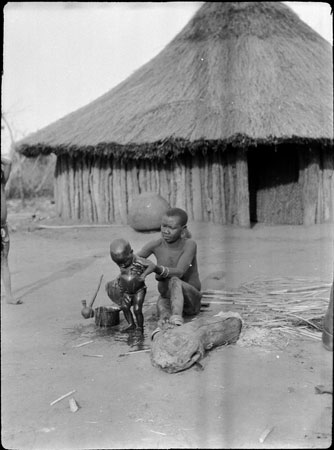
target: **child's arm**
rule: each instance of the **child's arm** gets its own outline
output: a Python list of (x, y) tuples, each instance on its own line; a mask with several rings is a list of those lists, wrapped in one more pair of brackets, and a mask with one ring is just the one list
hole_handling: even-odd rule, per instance
[(136, 255), (143, 258), (148, 258), (150, 255), (154, 254), (154, 250), (157, 244), (157, 241), (152, 241), (148, 243), (143, 247), (143, 248), (136, 253)]
[(144, 265), (147, 266), (140, 278), (144, 280), (146, 276), (154, 272), (156, 273), (156, 268), (157, 268), (156, 264), (155, 264), (149, 260), (145, 259), (147, 258), (153, 254), (154, 256), (155, 254), (155, 249), (158, 243), (159, 243), (159, 239), (158, 241), (152, 241), (148, 243), (140, 250), (136, 253), (136, 256), (143, 261), (144, 261)]
[(136, 258), (139, 263), (143, 266), (145, 267), (145, 269), (141, 275), (138, 278), (144, 281), (147, 276), (152, 273), (155, 272), (156, 266), (153, 262), (145, 258), (136, 255)]
[(191, 265), (193, 260), (196, 255), (197, 250), (197, 246), (195, 241), (189, 239), (186, 242), (184, 250), (175, 268), (167, 267), (167, 268), (161, 265), (157, 265), (155, 272), (158, 275), (157, 280), (163, 280), (164, 278), (171, 277), (175, 276), (179, 278), (182, 278)]

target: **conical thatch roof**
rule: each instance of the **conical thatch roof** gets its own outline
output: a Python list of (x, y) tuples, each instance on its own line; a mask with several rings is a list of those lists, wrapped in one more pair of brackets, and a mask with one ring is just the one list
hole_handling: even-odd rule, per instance
[(27, 154), (76, 151), (112, 152), (117, 155), (150, 156), (160, 154), (177, 153), (185, 148), (192, 149), (206, 141), (221, 145), (228, 143), (238, 146), (246, 146), (250, 143), (301, 140), (316, 140), (327, 146), (333, 137), (333, 105), (332, 46), (306, 24), (286, 5), (276, 2), (209, 2), (205, 3), (179, 34), (153, 59), (116, 87), (94, 101), (21, 141), (20, 150)]

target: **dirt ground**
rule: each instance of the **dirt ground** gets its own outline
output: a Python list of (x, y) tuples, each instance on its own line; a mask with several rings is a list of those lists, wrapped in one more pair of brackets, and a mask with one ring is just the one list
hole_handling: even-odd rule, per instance
[[(122, 356), (125, 352), (149, 349), (151, 331), (156, 327), (155, 302), (157, 295), (154, 277), (149, 279), (144, 311), (145, 321), (145, 335), (142, 340), (138, 336), (121, 334), (118, 327), (108, 330), (95, 328), (94, 319), (85, 320), (80, 313), (82, 299), (90, 300), (96, 288), (100, 275), (104, 273), (104, 282), (114, 278), (119, 272), (109, 256), (109, 243), (115, 237), (126, 237), (136, 250), (160, 233), (139, 233), (126, 226), (111, 226), (103, 228), (38, 229), (38, 225), (62, 223), (54, 217), (53, 204), (44, 204), (43, 208), (30, 203), (23, 211), (15, 202), (9, 202), (9, 223), (11, 230), (10, 262), (13, 290), (25, 302), (19, 306), (7, 305), (2, 301), (1, 331), (2, 445), (9, 449), (55, 449), (244, 448), (328, 448), (332, 443), (332, 394), (316, 394), (314, 386), (332, 384), (332, 353), (324, 349), (321, 342), (306, 338), (294, 338), (268, 345), (270, 336), (266, 335), (254, 345), (244, 346), (239, 343), (210, 350), (201, 362), (204, 370), (194, 367), (176, 374), (168, 374), (152, 366), (148, 351)], [(258, 224), (251, 229), (236, 228), (205, 223), (190, 223), (189, 228), (198, 244), (198, 257), (201, 280), (217, 271), (224, 271), (226, 287), (234, 287), (256, 278), (303, 277), (330, 283), (333, 276), (333, 225), (310, 226), (266, 226)], [(80, 408), (76, 413), (70, 412), (69, 397), (51, 406), (51, 402), (71, 390)], [(109, 300), (101, 287), (94, 306), (108, 305)], [(215, 304), (202, 314), (214, 315), (222, 308)], [(261, 435), (266, 428), (273, 429), (262, 444), (258, 441)], [(76, 346), (89, 341), (94, 341), (81, 347)], [(120, 326), (126, 324), (122, 315)]]

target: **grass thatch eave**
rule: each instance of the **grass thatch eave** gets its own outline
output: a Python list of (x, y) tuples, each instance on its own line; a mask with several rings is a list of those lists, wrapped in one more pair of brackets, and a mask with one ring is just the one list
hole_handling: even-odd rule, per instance
[(92, 157), (111, 156), (116, 159), (124, 161), (144, 159), (155, 160), (163, 162), (177, 158), (184, 154), (189, 155), (204, 154), (216, 152), (223, 152), (229, 149), (242, 149), (246, 151), (258, 147), (268, 146), (295, 145), (306, 149), (311, 148), (333, 148), (333, 139), (324, 138), (322, 139), (314, 139), (296, 136), (286, 137), (270, 137), (266, 139), (255, 139), (245, 135), (237, 134), (228, 139), (220, 140), (212, 140), (200, 139), (193, 142), (180, 138), (170, 138), (152, 143), (138, 144), (122, 145), (115, 143), (101, 143), (95, 146), (66, 146), (62, 145), (53, 147), (47, 145), (39, 144), (35, 146), (22, 145), (18, 151), (26, 156), (31, 157), (35, 157), (40, 154), (46, 155), (53, 153), (58, 156), (64, 154), (72, 156), (77, 156), (88, 155)]

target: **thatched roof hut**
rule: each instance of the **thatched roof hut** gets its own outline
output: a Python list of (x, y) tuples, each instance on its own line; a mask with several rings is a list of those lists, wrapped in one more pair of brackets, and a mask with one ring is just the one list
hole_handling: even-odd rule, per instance
[[(224, 223), (249, 224), (251, 196), (257, 196), (258, 181), (248, 181), (250, 167), (256, 168), (261, 160), (249, 158), (248, 153), (280, 151), (289, 156), (285, 164), (290, 165), (291, 153), (298, 153), (297, 173), (318, 164), (317, 187), (322, 169), (333, 170), (332, 146), (333, 142), (333, 85), (332, 46), (302, 21), (288, 6), (278, 2), (209, 2), (204, 4), (180, 33), (154, 58), (117, 86), (91, 103), (20, 141), (19, 151), (29, 156), (53, 152), (60, 157), (56, 176), (69, 171), (84, 173), (83, 160), (87, 170), (107, 171), (112, 178), (119, 169), (127, 192), (117, 213), (100, 214), (77, 212), (73, 215), (99, 220), (125, 221), (128, 205), (132, 195), (144, 190), (154, 189), (165, 195), (170, 202), (188, 208), (191, 217), (202, 220), (212, 220)], [(306, 200), (301, 193), (300, 213), (304, 218), (293, 219), (291, 223), (316, 222), (316, 218), (305, 220)], [(118, 201), (109, 186), (105, 199), (111, 210)], [(333, 200), (326, 198), (328, 212), (320, 220), (334, 219)], [(125, 178), (134, 170), (138, 170), (131, 182)], [(230, 195), (231, 209), (238, 209), (229, 213), (226, 197)], [(299, 177), (294, 183), (301, 186), (305, 184)], [(82, 181), (76, 189), (86, 189)], [(162, 166), (168, 171), (165, 175), (161, 173)], [(290, 184), (283, 180), (282, 185)], [(69, 212), (64, 215), (74, 216)]]

